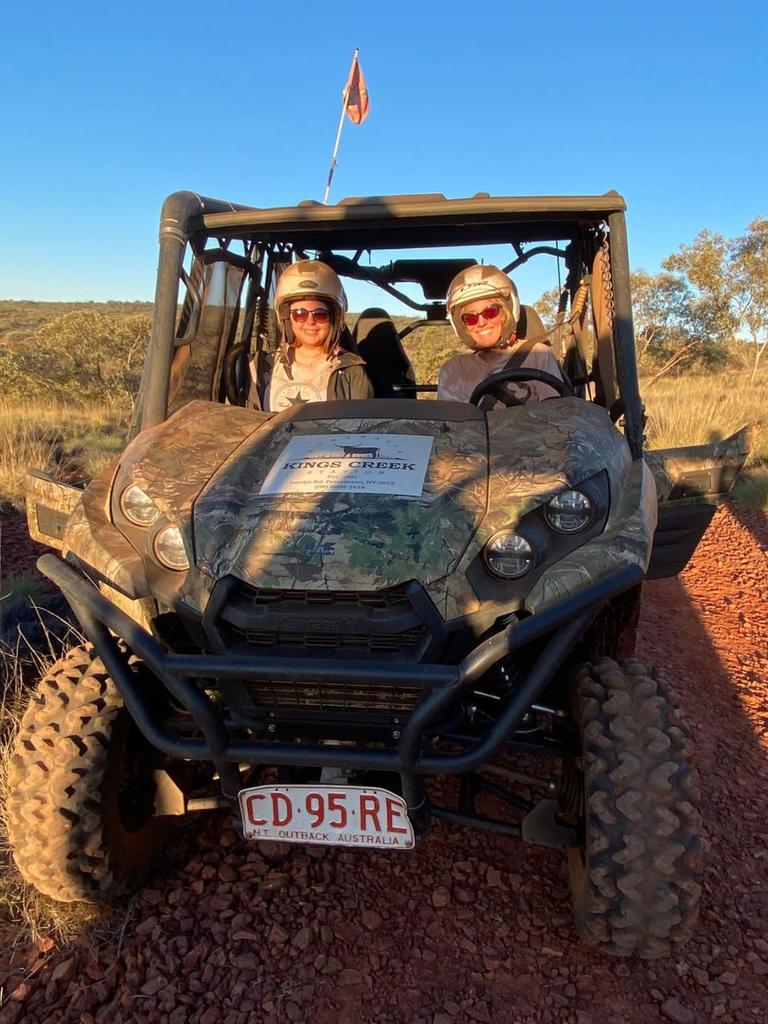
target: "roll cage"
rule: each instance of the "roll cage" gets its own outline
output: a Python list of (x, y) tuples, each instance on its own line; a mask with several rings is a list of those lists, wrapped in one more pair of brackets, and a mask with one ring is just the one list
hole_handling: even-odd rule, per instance
[[(565, 349), (558, 352), (572, 380), (588, 389), (591, 397), (621, 420), (634, 458), (642, 452), (643, 416), (638, 386), (632, 318), (624, 199), (616, 192), (587, 197), (492, 197), (482, 193), (467, 199), (450, 200), (439, 194), (345, 199), (330, 207), (309, 200), (292, 207), (262, 209), (241, 206), (180, 191), (169, 196), (163, 205), (159, 235), (160, 255), (152, 329), (132, 433), (162, 422), (178, 406), (194, 397), (244, 404), (242, 364), (252, 350), (275, 343), (269, 304), (278, 275), (291, 260), (312, 254), (330, 264), (341, 277), (370, 282), (423, 315), (427, 324), (446, 320), (444, 297), (450, 278), (474, 259), (397, 259), (380, 266), (363, 264), (362, 254), (384, 250), (510, 244), (514, 256), (503, 268), (510, 273), (538, 254), (548, 254), (565, 261), (565, 279), (560, 301), (561, 328), (568, 328)], [(425, 301), (414, 299), (399, 286), (410, 282), (420, 286)], [(584, 317), (590, 299), (592, 310), (591, 339), (586, 343)], [(180, 285), (187, 291), (179, 314)]]

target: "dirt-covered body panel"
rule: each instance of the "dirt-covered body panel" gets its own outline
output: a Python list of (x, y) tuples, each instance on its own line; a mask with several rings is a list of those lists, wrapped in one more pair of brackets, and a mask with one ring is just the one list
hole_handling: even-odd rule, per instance
[(55, 479), (40, 470), (28, 470), (26, 477), (25, 499), (28, 529), (32, 539), (60, 550), (62, 549), (64, 533), (68, 519), (83, 495), (81, 490)]
[(74, 509), (65, 529), (63, 552), (64, 556), (73, 555), (76, 560), (93, 569), (130, 598), (141, 597), (147, 594), (146, 576), (141, 556), (111, 521), (110, 506), (115, 467), (111, 466), (98, 475), (84, 491), (80, 500)]
[[(481, 600), (467, 578), (468, 569), (493, 535), (502, 530), (517, 528), (528, 513), (565, 488), (574, 487), (603, 470), (607, 473), (610, 489), (616, 496), (620, 493), (630, 468), (631, 460), (625, 441), (602, 408), (575, 399), (555, 399), (488, 414), (489, 446), (489, 488), (488, 511), (454, 575), (428, 586), (428, 592), (446, 620), (473, 613), (490, 604), (489, 599)], [(550, 573), (559, 571), (553, 566)]]
[(625, 566), (636, 565), (646, 569), (649, 561), (657, 518), (657, 498), (654, 478), (648, 466), (640, 459), (633, 464), (622, 489), (620, 498), (603, 533), (567, 555), (546, 571), (538, 580), (526, 598), (525, 609), (532, 613), (538, 613), (606, 577), (612, 572)]
[(744, 464), (749, 453), (752, 430), (750, 426), (745, 426), (727, 438), (707, 444), (647, 450), (644, 456), (656, 479), (659, 503), (693, 500), (700, 501), (704, 499), (716, 500), (727, 493)]
[(135, 482), (149, 493), (160, 510), (171, 522), (180, 523), (189, 512), (193, 503), (210, 477), (222, 463), (248, 436), (261, 428), (270, 417), (262, 412), (197, 400), (189, 403), (162, 425), (143, 432), (127, 447), (120, 463), (120, 482)]
[[(135, 563), (148, 553), (134, 548), (108, 518), (118, 495), (129, 483), (137, 483), (153, 500), (165, 520), (181, 527), (195, 564), (180, 585), (179, 598), (189, 607), (203, 611), (216, 580), (231, 575), (254, 587), (280, 589), (374, 590), (415, 579), (424, 585), (445, 620), (478, 612), (482, 602), (466, 571), (496, 531), (516, 528), (529, 513), (562, 490), (605, 472), (615, 513), (631, 463), (626, 444), (603, 409), (574, 399), (558, 399), (462, 420), (357, 417), (341, 419), (275, 417), (201, 402), (192, 403), (165, 423), (140, 435), (127, 449), (114, 476), (114, 494), (110, 502), (107, 477), (93, 483), (74, 512), (66, 533), (67, 550), (114, 582), (132, 598), (152, 592)], [(286, 467), (302, 476), (311, 462), (287, 463), (285, 454), (296, 439), (327, 440), (347, 465), (387, 469), (414, 438), (428, 444), (421, 494), (385, 494), (376, 483), (372, 492), (327, 491), (262, 493), (270, 474)], [(643, 502), (633, 510), (642, 519), (636, 559), (645, 564), (653, 526)], [(181, 444), (197, 458), (181, 460)], [(568, 561), (562, 571), (570, 579), (574, 571)], [(328, 459), (317, 462), (325, 473)]]
[[(487, 490), (487, 436), (483, 419), (459, 423), (405, 418), (396, 420), (362, 418), (289, 422), (249, 440), (210, 482), (197, 501), (194, 512), (195, 547), (199, 566), (216, 579), (231, 574), (258, 587), (374, 590), (414, 578), (426, 583), (452, 573), (485, 513)], [(295, 466), (298, 474), (319, 467), (319, 473), (345, 463), (344, 449), (361, 453), (357, 458), (346, 458), (346, 464), (365, 473), (367, 465), (386, 479), (371, 482), (372, 492), (357, 493), (340, 489), (313, 493), (259, 493), (272, 467)], [(398, 476), (399, 455), (412, 439), (428, 438), (429, 458), (419, 495), (390, 494), (380, 488)], [(330, 439), (322, 449), (330, 454), (339, 447), (339, 456), (286, 464), (288, 445), (300, 436)], [(359, 445), (349, 444), (350, 438), (360, 438)]]

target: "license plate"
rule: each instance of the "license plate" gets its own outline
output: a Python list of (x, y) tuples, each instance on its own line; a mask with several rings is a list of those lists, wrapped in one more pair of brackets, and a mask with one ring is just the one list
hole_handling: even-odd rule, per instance
[(403, 798), (384, 789), (348, 786), (298, 785), (269, 785), (243, 789), (238, 796), (246, 839), (343, 846), (409, 849), (414, 847), (414, 833)]

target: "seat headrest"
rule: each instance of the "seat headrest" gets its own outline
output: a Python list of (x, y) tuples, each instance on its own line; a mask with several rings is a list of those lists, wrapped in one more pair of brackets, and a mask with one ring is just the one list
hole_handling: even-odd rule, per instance
[(540, 340), (545, 344), (549, 343), (547, 338), (543, 337), (545, 330), (543, 323), (538, 313), (533, 306), (526, 305), (521, 305), (516, 334), (519, 340)]
[(376, 388), (402, 383), (405, 378), (413, 379), (413, 370), (401, 342), (396, 326), (386, 311), (377, 307), (370, 307), (362, 312), (354, 325), (352, 336), (362, 357), (366, 362), (368, 372)]
[(394, 324), (386, 310), (379, 307), (368, 307), (358, 317), (353, 329), (353, 337), (356, 342), (363, 340), (374, 326), (383, 321), (390, 323), (394, 328)]

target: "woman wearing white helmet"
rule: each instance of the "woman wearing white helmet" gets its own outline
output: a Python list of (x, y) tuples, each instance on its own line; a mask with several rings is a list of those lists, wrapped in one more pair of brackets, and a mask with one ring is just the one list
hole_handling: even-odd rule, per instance
[(363, 399), (373, 397), (373, 389), (360, 356), (345, 350), (339, 342), (345, 324), (346, 298), (340, 279), (330, 267), (320, 261), (300, 260), (287, 268), (279, 278), (275, 296), (275, 307), (282, 335), (281, 345), (275, 353), (257, 352), (251, 364), (252, 383), (250, 401), (254, 407), (273, 412), (310, 402), (333, 400)]
[[(490, 375), (505, 368), (511, 361), (514, 366), (546, 371), (562, 381), (562, 373), (550, 348), (542, 342), (518, 340), (516, 330), (520, 315), (520, 304), (516, 286), (505, 273), (492, 265), (475, 265), (459, 273), (450, 284), (447, 299), (447, 311), (455, 332), (462, 342), (472, 349), (472, 353), (453, 356), (442, 368), (439, 375), (438, 398), (467, 402), (476, 386)], [(549, 385), (536, 381), (506, 384), (512, 395), (522, 400), (557, 397), (557, 392)]]

